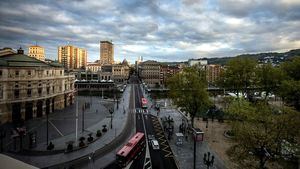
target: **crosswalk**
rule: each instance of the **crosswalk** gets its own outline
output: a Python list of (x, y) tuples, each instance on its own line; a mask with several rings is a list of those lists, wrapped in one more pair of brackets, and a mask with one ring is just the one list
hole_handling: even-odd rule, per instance
[(146, 158), (145, 161), (144, 165), (144, 169), (152, 169), (151, 160), (150, 158)]
[(139, 114), (147, 114), (148, 112), (148, 110), (146, 109), (136, 108), (134, 111), (134, 113)]

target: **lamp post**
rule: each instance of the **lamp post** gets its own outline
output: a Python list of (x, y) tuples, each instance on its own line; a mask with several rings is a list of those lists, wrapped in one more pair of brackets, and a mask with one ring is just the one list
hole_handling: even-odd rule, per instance
[(202, 131), (198, 128), (193, 128), (194, 136), (194, 160), (193, 158), (194, 169), (196, 169), (196, 150), (197, 146), (196, 142), (203, 141), (203, 138), (204, 132)]
[(112, 127), (113, 114), (113, 110), (109, 109), (109, 113), (111, 114), (111, 130), (113, 126)]
[(203, 160), (204, 164), (208, 167), (206, 168), (209, 169), (211, 165), (212, 166), (213, 166), (214, 160), (214, 155), (211, 156), (210, 152), (208, 152), (204, 154), (204, 156)]

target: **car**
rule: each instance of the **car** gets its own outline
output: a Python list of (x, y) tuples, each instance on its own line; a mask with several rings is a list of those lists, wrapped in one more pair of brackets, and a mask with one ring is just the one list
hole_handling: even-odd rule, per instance
[(153, 139), (152, 141), (151, 139), (151, 143), (153, 150), (159, 150), (160, 148), (159, 149), (159, 144), (157, 140)]
[(148, 136), (149, 141), (154, 140), (155, 140), (155, 136), (150, 134)]

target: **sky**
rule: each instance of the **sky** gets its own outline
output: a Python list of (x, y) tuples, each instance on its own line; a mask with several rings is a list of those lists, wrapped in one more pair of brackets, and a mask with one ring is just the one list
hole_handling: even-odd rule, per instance
[(88, 61), (94, 61), (100, 59), (100, 40), (112, 40), (115, 49), (114, 54), (115, 60), (121, 61), (125, 58), (132, 63), (140, 56), (145, 60), (170, 61), (185, 61), (191, 58), (214, 57), (224, 57), (247, 53), (254, 53), (276, 51), (287, 51), (291, 49), (300, 48), (300, 0), (43, 0), (0, 0), (0, 48), (9, 47), (16, 49), (21, 47), (27, 50), (28, 46), (37, 44), (45, 48), (46, 58), (57, 59), (57, 47), (68, 44), (87, 49), (88, 53)]

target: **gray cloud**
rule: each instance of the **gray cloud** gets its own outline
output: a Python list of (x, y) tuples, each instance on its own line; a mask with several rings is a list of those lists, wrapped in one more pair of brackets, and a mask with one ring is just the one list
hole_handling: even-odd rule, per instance
[(171, 60), (186, 60), (190, 58), (231, 56), (243, 53), (286, 50), (300, 47), (300, 3), (296, 0), (279, 0), (275, 2), (270, 0), (253, 0), (249, 1), (243, 0), (176, 0), (172, 1), (164, 0), (147, 0), (143, 1), (135, 0), (103, 0), (99, 1), (89, 0), (79, 0), (73, 1), (69, 0), (55, 1), (48, 0), (44, 1), (31, 0), (25, 1), (15, 0), (0, 3), (0, 47), (11, 47), (16, 48), (20, 46), (26, 47), (36, 42), (46, 48), (46, 55), (55, 60), (57, 56), (57, 47), (68, 43), (88, 49), (89, 62), (99, 59), (99, 41), (106, 39), (112, 40), (115, 44), (115, 58), (120, 61), (125, 57), (132, 62), (140, 55), (147, 59), (152, 59), (164, 61)]

